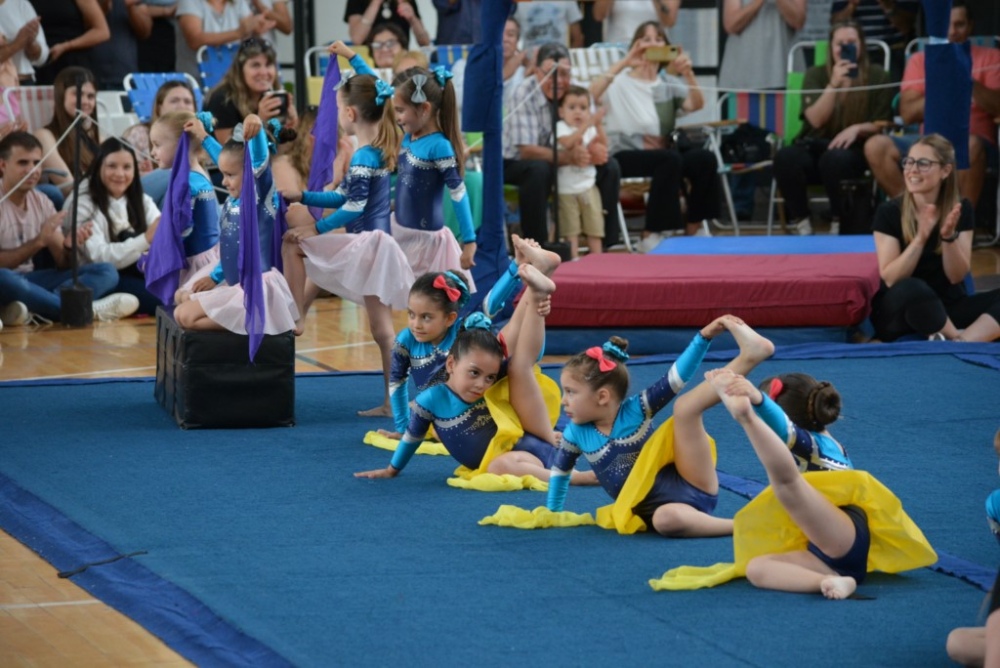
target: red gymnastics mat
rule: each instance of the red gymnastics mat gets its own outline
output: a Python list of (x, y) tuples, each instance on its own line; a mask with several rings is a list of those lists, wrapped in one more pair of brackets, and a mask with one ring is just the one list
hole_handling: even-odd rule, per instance
[(626, 327), (700, 327), (720, 315), (732, 312), (755, 327), (847, 327), (861, 323), (868, 315), (871, 299), (879, 287), (879, 274), (874, 254), (864, 253), (756, 255), (646, 255), (610, 253), (584, 257), (561, 265), (553, 275), (558, 288), (553, 298), (553, 308), (545, 323), (551, 327), (621, 328)]

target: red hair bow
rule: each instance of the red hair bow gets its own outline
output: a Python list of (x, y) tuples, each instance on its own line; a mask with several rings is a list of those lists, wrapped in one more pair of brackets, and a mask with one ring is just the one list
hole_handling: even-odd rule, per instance
[(774, 378), (771, 382), (768, 393), (768, 395), (772, 400), (776, 399), (784, 388), (782, 381), (778, 378)]
[(599, 369), (602, 372), (608, 372), (612, 370), (617, 366), (616, 362), (605, 357), (603, 349), (600, 347), (595, 346), (586, 350), (585, 353), (588, 357), (597, 360)]
[(444, 276), (439, 274), (433, 281), (433, 287), (444, 291), (450, 302), (457, 302), (461, 296), (461, 292), (459, 289), (449, 286)]

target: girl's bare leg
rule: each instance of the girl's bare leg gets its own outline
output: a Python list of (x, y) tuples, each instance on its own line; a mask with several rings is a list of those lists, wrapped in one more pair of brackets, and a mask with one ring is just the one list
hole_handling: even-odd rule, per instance
[(391, 352), (395, 337), (393, 327), (391, 307), (382, 303), (377, 296), (365, 296), (365, 302), (371, 333), (380, 350), (384, 381), (384, 401), (382, 405), (367, 410), (359, 411), (358, 415), (364, 417), (392, 417), (392, 410), (389, 397), (389, 373), (391, 365)]
[(838, 575), (809, 551), (797, 551), (788, 553), (764, 555), (752, 559), (747, 566), (747, 578), (755, 587), (797, 593), (821, 593), (829, 599), (845, 599), (856, 591), (857, 584), (853, 577)]
[(711, 537), (733, 535), (733, 519), (727, 518), (715, 517), (684, 503), (668, 503), (657, 508), (652, 517), (653, 528), (662, 535), (674, 537)]
[(183, 329), (197, 331), (225, 331), (225, 328), (218, 323), (208, 317), (201, 303), (197, 300), (189, 299), (175, 308), (174, 313), (174, 317), (176, 321)]
[(590, 255), (595, 255), (603, 252), (603, 237), (595, 237), (587, 236), (587, 244)]
[[(983, 314), (957, 336), (958, 340), (970, 342), (991, 342), (1000, 338), (1000, 324), (994, 318), (987, 314)], [(946, 338), (951, 338), (945, 333)]]
[[(510, 474), (519, 476), (530, 475), (548, 483), (552, 471), (543, 465), (542, 461), (530, 453), (522, 451), (512, 451), (499, 456), (491, 462), (488, 468), (488, 472), (498, 475)], [(594, 485), (598, 484), (595, 474), (591, 471), (574, 471), (570, 474), (570, 485)]]
[(304, 255), (299, 244), (285, 241), (282, 246), (283, 273), (299, 313), (299, 318), (295, 324), (295, 335), (301, 335), (303, 331), (303, 324), (308, 308), (305, 299), (304, 291), (307, 278), (304, 263)]
[[(675, 465), (679, 474), (689, 483), (707, 493), (715, 495), (718, 491), (718, 478), (712, 458), (709, 437), (703, 423), (703, 413), (720, 402), (717, 391), (707, 382), (703, 382), (675, 399), (673, 415), (674, 419), (674, 435)], [(739, 346), (739, 354), (724, 367), (745, 376), (761, 362), (769, 358), (774, 352), (774, 345), (740, 320), (725, 321), (726, 329), (733, 335)]]
[(532, 265), (547, 277), (551, 277), (555, 270), (561, 262), (559, 255), (553, 252), (543, 249), (535, 240), (522, 238), (517, 235), (511, 236), (515, 252), (515, 261), (520, 265), (527, 263)]
[(543, 347), (545, 338), (545, 320), (537, 311), (537, 303), (555, 291), (555, 283), (532, 265), (524, 264), (519, 269), (519, 273), (527, 288), (518, 307), (522, 312), (522, 320), (515, 347), (509, 350), (508, 375), (510, 402), (525, 431), (555, 446), (556, 440), (542, 392), (534, 373), (534, 367)]

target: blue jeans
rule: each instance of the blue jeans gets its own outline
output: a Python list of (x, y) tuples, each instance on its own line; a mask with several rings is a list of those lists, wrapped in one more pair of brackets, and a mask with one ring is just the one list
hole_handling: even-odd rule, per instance
[[(61, 303), (60, 288), (72, 285), (72, 270), (45, 269), (22, 274), (8, 269), (0, 269), (0, 306), (15, 301), (21, 301), (27, 306), (28, 310), (50, 320), (60, 320)], [(113, 265), (106, 263), (95, 263), (79, 267), (78, 277), (81, 284), (91, 288), (95, 300), (109, 293), (118, 283), (118, 274)]]

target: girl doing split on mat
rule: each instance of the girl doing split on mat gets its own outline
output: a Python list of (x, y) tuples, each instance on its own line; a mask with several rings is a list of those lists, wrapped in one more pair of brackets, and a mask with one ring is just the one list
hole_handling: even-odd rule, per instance
[[(314, 224), (292, 227), (285, 235), (283, 249), (286, 276), (303, 319), (320, 287), (365, 307), (372, 335), (380, 350), (385, 384), (384, 402), (376, 408), (358, 412), (362, 416), (392, 416), (389, 396), (389, 376), (394, 335), (392, 308), (404, 309), (414, 277), (404, 253), (392, 238), (390, 231), (390, 173), (397, 166), (398, 134), (392, 107), (392, 87), (371, 74), (357, 74), (343, 81), (337, 93), (339, 120), (344, 130), (355, 135), (359, 145), (353, 154), (347, 175), (335, 190), (320, 192), (287, 191), (283, 193), (288, 201), (338, 210)], [(360, 68), (363, 61), (339, 40), (329, 48), (330, 55), (350, 57), (352, 66)], [(347, 234), (330, 233), (337, 228), (345, 228)], [(301, 333), (303, 322), (299, 320), (296, 331)]]
[[(477, 246), (469, 197), (463, 180), (464, 160), (457, 107), (451, 73), (441, 66), (431, 71), (417, 67), (404, 70), (393, 80), (396, 90), (393, 100), (397, 120), (404, 133), (399, 157), (395, 208), (392, 234), (406, 254), (415, 274), (457, 267), (467, 271), (473, 266)], [(448, 188), (460, 230), (461, 250), (450, 230), (445, 227), (442, 200), (444, 185)], [(473, 292), (475, 287), (467, 277)]]
[[(702, 422), (702, 414), (720, 401), (713, 387), (705, 381), (676, 399), (672, 421), (673, 461), (661, 466), (645, 466), (654, 450), (640, 461), (644, 448), (659, 448), (669, 423), (653, 434), (652, 418), (674, 398), (695, 373), (714, 336), (728, 330), (739, 344), (740, 353), (726, 367), (745, 374), (772, 355), (774, 346), (735, 316), (725, 315), (703, 328), (662, 378), (640, 393), (626, 398), (630, 377), (625, 365), (627, 341), (615, 336), (602, 347), (594, 347), (569, 359), (562, 372), (563, 406), (570, 423), (566, 428), (553, 464), (547, 503), (548, 510), (562, 511), (567, 491), (568, 473), (580, 455), (585, 455), (603, 488), (620, 504), (619, 498), (633, 473), (654, 478), (645, 486), (650, 490), (627, 509), (646, 525), (664, 536), (718, 536), (732, 534), (733, 520), (710, 516), (717, 503), (719, 487), (710, 438)], [(621, 497), (629, 504), (634, 500)]]
[[(205, 121), (191, 118), (184, 126), (185, 131), (198, 140), (218, 166), (223, 176), (223, 185), (230, 194), (221, 211), (220, 261), (210, 274), (193, 282), (190, 294), (180, 293), (174, 317), (184, 329), (207, 330), (227, 330), (240, 334), (248, 334), (247, 322), (255, 319), (244, 304), (247, 290), (262, 294), (264, 309), (264, 322), (254, 322), (251, 333), (278, 334), (294, 330), (299, 312), (281, 270), (275, 237), (281, 233), (280, 201), (274, 188), (270, 165), (270, 148), (260, 118), (250, 113), (223, 146), (207, 133)], [(251, 268), (252, 262), (243, 251), (245, 243), (258, 246), (258, 271), (254, 276)], [(256, 201), (243, 201), (244, 181), (247, 177), (254, 180)], [(257, 230), (243, 230), (255, 221)], [(244, 173), (247, 163), (252, 173)]]
[[(504, 343), (490, 329), (491, 321), (479, 312), (470, 315), (453, 343), (445, 364), (446, 380), (421, 392), (412, 404), (409, 426), (387, 468), (357, 473), (358, 478), (394, 478), (408, 463), (432, 425), (441, 441), (452, 456), (469, 469), (481, 469), (494, 474), (531, 475), (546, 481), (551, 460), (556, 451), (552, 422), (534, 366), (543, 348), (545, 335), (544, 318), (540, 313), (556, 285), (532, 264), (526, 262), (518, 270), (527, 287), (511, 319), (518, 336), (508, 342), (510, 356), (505, 361)], [(510, 411), (524, 433), (519, 436), (509, 435), (510, 441), (500, 444), (509, 434), (498, 429), (496, 410), (502, 410), (487, 396), (487, 391), (502, 378), (508, 384)], [(573, 472), (573, 483), (592, 484), (592, 473)]]
[[(444, 380), (446, 360), (462, 324), (457, 315), (469, 300), (470, 290), (462, 275), (455, 271), (425, 273), (417, 278), (410, 291), (408, 301), (408, 327), (397, 335), (393, 348), (390, 375), (390, 395), (396, 431), (378, 430), (384, 436), (400, 440), (410, 420), (408, 381), (412, 374), (418, 393)], [(558, 256), (540, 248), (536, 242), (512, 235), (515, 258), (487, 296), (483, 308), (487, 314), (496, 314), (521, 291), (523, 283), (517, 271), (520, 264), (529, 263), (549, 278), (559, 263)], [(512, 319), (498, 334), (506, 349), (515, 349), (517, 330)], [(543, 300), (540, 315), (548, 315), (550, 300)]]
[[(151, 154), (160, 169), (170, 170), (172, 179), (164, 197), (163, 224), (159, 226), (152, 242), (145, 273), (147, 287), (166, 304), (174, 303), (181, 295), (178, 291), (190, 292), (195, 281), (207, 275), (218, 264), (220, 231), (219, 206), (212, 183), (200, 160), (204, 154), (199, 140), (191, 141), (185, 128), (188, 123), (200, 123), (193, 113), (181, 111), (166, 113), (155, 120), (150, 130)], [(179, 155), (181, 145), (188, 147)]]

